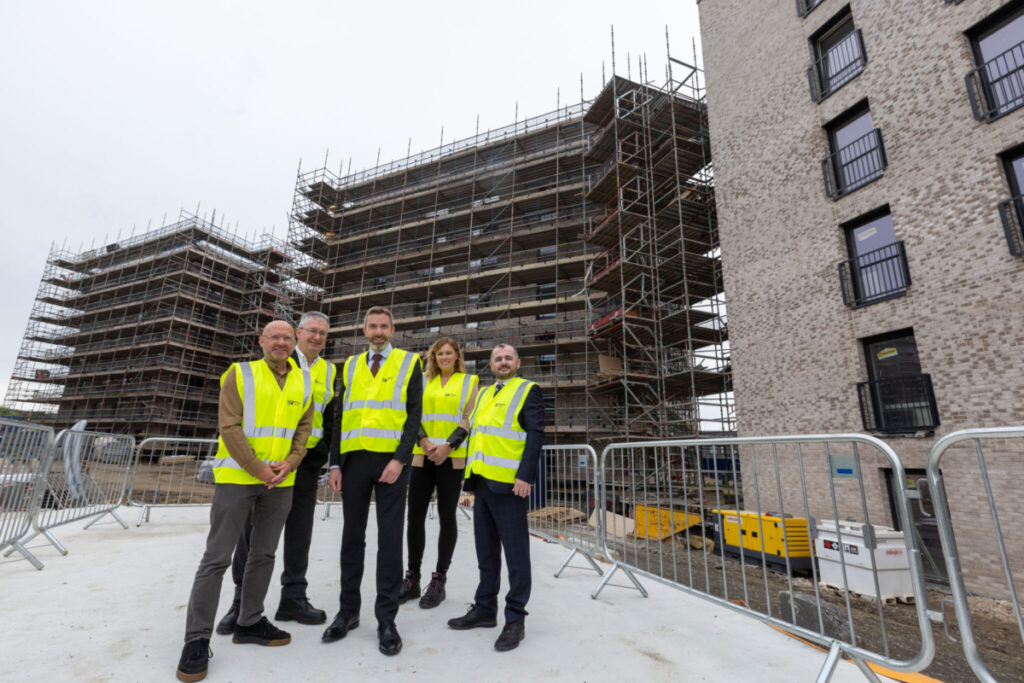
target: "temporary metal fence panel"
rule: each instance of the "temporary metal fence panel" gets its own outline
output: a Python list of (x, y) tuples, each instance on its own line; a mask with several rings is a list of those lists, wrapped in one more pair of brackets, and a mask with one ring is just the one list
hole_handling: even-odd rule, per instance
[(322, 520), (326, 520), (330, 515), (331, 508), (336, 505), (340, 506), (342, 502), (342, 498), (340, 493), (335, 493), (330, 487), (328, 482), (330, 469), (327, 472), (321, 475), (317, 492), (317, 504), (323, 504)]
[[(919, 553), (912, 535), (902, 537), (875, 556), (879, 526), (889, 526), (889, 506), (881, 473), (891, 469), (894, 482), (905, 482), (902, 464), (889, 446), (877, 438), (858, 434), (702, 439), (611, 444), (601, 453), (599, 497), (603, 512), (605, 553), (613, 565), (591, 595), (596, 598), (619, 569), (643, 592), (636, 575), (651, 578), (777, 626), (829, 649), (818, 680), (829, 680), (841, 654), (849, 655), (867, 678), (875, 680), (867, 661), (905, 673), (920, 671), (930, 663), (934, 650)], [(880, 565), (892, 561), (891, 553), (904, 563), (910, 586), (903, 598), (913, 608), (884, 598), (879, 579)], [(898, 529), (911, 529), (907, 495), (896, 485), (892, 500)], [(822, 538), (822, 558), (813, 549), (819, 525), (829, 530)], [(834, 570), (826, 580), (818, 563), (827, 561)], [(866, 599), (857, 593), (869, 593), (883, 598)], [(857, 534), (851, 534), (851, 518), (856, 520)]]
[[(81, 520), (92, 518), (85, 528), (89, 527), (105, 516), (110, 515), (126, 529), (127, 525), (115, 511), (125, 500), (135, 455), (134, 439), (127, 435), (75, 430), (63, 430), (53, 439), (54, 456), (51, 465), (45, 472), (45, 485), (39, 508), (32, 521), (33, 532), (20, 541), (24, 544), (41, 534), (64, 555), (67, 551), (50, 530), (58, 526)], [(5, 555), (14, 550), (9, 548)]]
[(997, 681), (990, 671), (991, 662), (984, 662), (979, 654), (972, 616), (971, 595), (976, 600), (987, 597), (1007, 602), (1021, 642), (1012, 656), (1018, 661), (1024, 648), (1024, 625), (1019, 588), (1024, 588), (1024, 524), (1021, 515), (1024, 503), (1019, 476), (1013, 476), (1024, 459), (1024, 427), (958, 430), (938, 440), (928, 453), (926, 467), (938, 529), (945, 557), (954, 607), (964, 654), (973, 671), (983, 682)]
[(605, 555), (601, 535), (602, 519), (598, 494), (598, 482), (597, 453), (588, 445), (553, 445), (543, 447), (541, 470), (530, 498), (529, 526), (531, 533), (569, 548), (570, 552), (554, 576), (559, 577), (576, 555), (581, 555), (599, 576), (604, 572), (594, 559)]
[(52, 428), (16, 420), (0, 419), (0, 550), (16, 550), (39, 570), (45, 566), (19, 540), (29, 532), (32, 519), (38, 511), (46, 486), (46, 476), (50, 469), (53, 457), (54, 432)]
[(136, 526), (149, 521), (151, 509), (155, 507), (182, 507), (208, 505), (212, 503), (214, 490), (213, 461), (219, 444), (216, 439), (155, 437), (145, 439), (138, 445), (136, 462), (131, 481), (129, 503), (141, 508)]

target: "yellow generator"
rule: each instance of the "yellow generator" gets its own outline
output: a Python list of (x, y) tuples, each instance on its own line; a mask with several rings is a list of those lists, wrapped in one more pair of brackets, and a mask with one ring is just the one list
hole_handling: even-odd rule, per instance
[(787, 515), (785, 519), (770, 512), (759, 516), (756, 512), (714, 509), (716, 542), (723, 551), (738, 555), (742, 552), (746, 557), (759, 562), (763, 559), (767, 565), (784, 572), (788, 559), (790, 570), (809, 570), (813, 561), (813, 552), (807, 519)]

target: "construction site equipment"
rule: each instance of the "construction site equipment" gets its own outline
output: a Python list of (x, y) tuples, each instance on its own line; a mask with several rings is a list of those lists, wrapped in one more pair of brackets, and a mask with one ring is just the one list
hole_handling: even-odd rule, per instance
[[(808, 520), (829, 511), (833, 517), (855, 516), (870, 523), (870, 510), (877, 509), (876, 490), (865, 482), (860, 473), (892, 468), (896, 481), (905, 481), (902, 463), (889, 445), (874, 437), (856, 434), (838, 434), (644, 441), (609, 444), (599, 458), (600, 484), (597, 501), (613, 501), (621, 511), (654, 510), (706, 519), (719, 516), (725, 542), (742, 551), (737, 558), (715, 554), (703, 540), (703, 525), (688, 526), (671, 543), (650, 538), (650, 534), (613, 533), (610, 519), (632, 521), (617, 513), (598, 509), (607, 560), (613, 563), (591, 594), (595, 599), (621, 570), (644, 595), (642, 578), (659, 581), (783, 629), (828, 649), (818, 681), (828, 681), (841, 655), (850, 657), (869, 680), (876, 680), (867, 663), (872, 662), (896, 671), (917, 672), (929, 665), (935, 651), (919, 553), (912, 536), (897, 540), (908, 561), (916, 621), (912, 626), (885, 614), (881, 600), (868, 609), (850, 596), (854, 589), (844, 574), (838, 594), (818, 588), (819, 572), (810, 555)], [(703, 468), (710, 446), (731, 472), (740, 469), (728, 460), (741, 461), (744, 476), (742, 494), (726, 493), (719, 480)], [(895, 487), (892, 500), (895, 523), (906, 529), (911, 519), (906, 491)], [(807, 472), (823, 470), (832, 474), (826, 485), (809, 486)], [(811, 572), (811, 581), (803, 592), (793, 575), (799, 565)], [(843, 454), (853, 473), (833, 469), (836, 454)], [(879, 566), (873, 553), (866, 553), (870, 576), (878, 576)], [(890, 648), (889, 633), (900, 629), (900, 651)], [(768, 560), (780, 562), (781, 572), (768, 571)], [(903, 648), (916, 639), (918, 644), (913, 655)], [(795, 596), (804, 607), (798, 619)], [(637, 513), (637, 520), (651, 517)]]
[(27, 412), (31, 420), (63, 428), (87, 419), (92, 429), (128, 434), (140, 439), (149, 436), (209, 437), (215, 435), (219, 376), (231, 362), (252, 359), (261, 326), (273, 318), (290, 319), (293, 304), (304, 305), (306, 286), (290, 277), (287, 245), (266, 235), (252, 243), (205, 219), (183, 212), (177, 222), (103, 246), (74, 253), (56, 245), (51, 249), (5, 399), (6, 406)]
[[(964, 654), (972, 669), (981, 681), (992, 683), (996, 680), (979, 654), (974, 631), (972, 607), (968, 598), (979, 585), (998, 587), (998, 592), (993, 597), (1007, 601), (1024, 647), (1024, 618), (1018, 586), (1024, 582), (1024, 525), (1020, 524), (1020, 482), (1001, 476), (1009, 462), (1018, 462), (1024, 454), (1024, 426), (960, 430), (944, 436), (934, 444), (927, 455), (926, 466), (935, 514), (949, 576), (950, 588)], [(984, 551), (962, 554), (957, 542), (965, 533), (986, 540)], [(1000, 562), (992, 562), (992, 557), (997, 555)]]
[(53, 446), (54, 434), (51, 428), (19, 421), (0, 418), (0, 550), (15, 549), (37, 569), (42, 569), (44, 565), (23, 544), (21, 540), (29, 531), (32, 520), (38, 511), (46, 486), (46, 476), (50, 469), (54, 455)]
[[(107, 515), (111, 516), (124, 528), (129, 527), (117, 513), (117, 509), (125, 502), (135, 454), (134, 441), (130, 436), (74, 429), (60, 431), (53, 442), (53, 456), (49, 469), (42, 473), (40, 485), (46, 485), (38, 506), (34, 509), (31, 524), (32, 532), (18, 540), (23, 545), (42, 534), (62, 555), (68, 551), (50, 531), (56, 527), (77, 521), (89, 519), (88, 528)], [(12, 547), (5, 552), (5, 557), (16, 549)]]
[(151, 437), (144, 440), (137, 445), (136, 465), (133, 469), (131, 478), (129, 504), (141, 508), (136, 526), (149, 521), (152, 509), (156, 507), (179, 507), (211, 504), (213, 498), (214, 484), (212, 466), (218, 446), (218, 439), (199, 439), (164, 437)]
[(819, 580), (822, 585), (842, 590), (844, 586), (857, 594), (887, 602), (894, 600), (907, 601), (913, 599), (913, 587), (903, 534), (888, 527), (832, 520), (821, 520), (817, 523), (814, 545), (818, 560)]
[(771, 513), (758, 514), (754, 511), (713, 509), (716, 536), (722, 550), (738, 556), (742, 554), (752, 560), (765, 563), (783, 571), (787, 569), (798, 571), (810, 569), (814, 558), (810, 538), (813, 529), (806, 518), (784, 517)]
[(635, 534), (640, 538), (659, 540), (663, 540), (695, 525), (703, 523), (703, 518), (699, 515), (675, 510), (659, 508), (655, 506), (637, 505), (635, 511), (636, 519)]

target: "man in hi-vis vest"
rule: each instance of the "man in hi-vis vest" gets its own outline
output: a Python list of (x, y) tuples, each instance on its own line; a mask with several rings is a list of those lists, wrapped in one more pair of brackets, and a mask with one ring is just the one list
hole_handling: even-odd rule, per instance
[(521, 361), (515, 348), (507, 344), (498, 344), (491, 352), (490, 367), (496, 379), (495, 384), (480, 392), (473, 414), (464, 485), (464, 490), (474, 492), (474, 532), (480, 577), (473, 604), (465, 615), (448, 621), (450, 627), (458, 630), (496, 626), (502, 549), (508, 566), (509, 589), (505, 601), (505, 625), (495, 644), (495, 649), (501, 651), (513, 650), (525, 636), (526, 605), (531, 591), (531, 574), (527, 512), (529, 495), (536, 477), (544, 441), (545, 408), (540, 388), (536, 383), (516, 377)]
[(291, 505), (295, 469), (306, 454), (305, 445), (313, 426), (312, 387), (307, 375), (288, 362), (296, 343), (293, 327), (287, 322), (278, 320), (267, 324), (259, 338), (263, 360), (233, 364), (222, 376), (219, 409), (219, 441), (213, 469), (215, 484), (206, 548), (193, 583), (187, 611), (185, 641), (177, 672), (179, 681), (198, 681), (206, 677), (209, 647), (224, 572), (230, 564), (232, 553), (250, 511), (253, 517), (250, 550), (242, 587), (240, 611), (232, 642), (275, 646), (290, 643), (290, 635), (274, 626), (262, 614), (265, 595), (273, 574), (275, 551)]
[(341, 493), (344, 518), (340, 556), (341, 586), (338, 613), (321, 638), (326, 642), (339, 640), (359, 624), (360, 588), (364, 567), (366, 525), (372, 495), (375, 502), (378, 533), (376, 572), (377, 597), (374, 610), (378, 625), (379, 650), (386, 655), (394, 655), (401, 651), (402, 643), (395, 624), (403, 578), (402, 569), (403, 532), (408, 476), (405, 467), (410, 463), (421, 420), (422, 406), (422, 374), (419, 355), (391, 346), (390, 341), (394, 328), (391, 312), (386, 307), (374, 306), (366, 312), (363, 331), (370, 347), (368, 351), (349, 357), (339, 372), (338, 392), (343, 400), (335, 412), (340, 425), (337, 431), (337, 446), (331, 446), (329, 483), (333, 491)]
[[(329, 319), (324, 313), (312, 311), (303, 314), (295, 331), (298, 342), (290, 363), (311, 378), (313, 390), (313, 414), (312, 431), (306, 443), (307, 452), (295, 473), (291, 508), (285, 524), (283, 538), (283, 570), (281, 576), (281, 596), (275, 619), (279, 621), (294, 621), (308, 625), (325, 623), (327, 613), (310, 605), (306, 591), (308, 584), (306, 578), (320, 469), (327, 464), (329, 447), (334, 427), (334, 382), (337, 373), (335, 365), (320, 356), (325, 346), (329, 327)], [(235, 585), (234, 599), (228, 611), (217, 625), (216, 632), (223, 635), (232, 634), (239, 615), (242, 584), (248, 553), (251, 524), (247, 523), (246, 528), (238, 541), (232, 563), (232, 575)]]

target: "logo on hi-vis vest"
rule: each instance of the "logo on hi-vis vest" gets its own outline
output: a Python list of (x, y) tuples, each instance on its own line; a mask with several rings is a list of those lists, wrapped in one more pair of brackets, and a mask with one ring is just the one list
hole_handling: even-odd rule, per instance
[(382, 383), (386, 383), (393, 380), (394, 378), (392, 377), (386, 376), (381, 378)]
[(509, 405), (508, 404), (507, 402), (496, 402), (494, 405), (501, 408), (505, 408)]
[(300, 405), (301, 402), (293, 400), (288, 400), (288, 404), (291, 405)]

